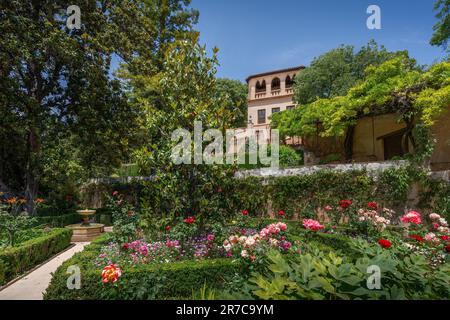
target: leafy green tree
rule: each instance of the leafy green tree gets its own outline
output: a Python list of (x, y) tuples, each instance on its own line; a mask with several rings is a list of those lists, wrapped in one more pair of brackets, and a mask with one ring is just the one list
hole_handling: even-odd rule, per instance
[(248, 90), (247, 86), (238, 80), (234, 80), (223, 78), (219, 78), (216, 82), (216, 94), (218, 100), (225, 100), (226, 105), (225, 108), (226, 113), (222, 117), (224, 121), (223, 126), (231, 128), (247, 127), (247, 104)]
[[(224, 215), (229, 206), (221, 202), (223, 198), (218, 190), (225, 189), (223, 182), (230, 174), (220, 165), (204, 165), (189, 164), (175, 165), (171, 159), (172, 149), (177, 143), (171, 139), (174, 130), (184, 128), (193, 134), (195, 121), (202, 121), (203, 130), (210, 128), (225, 129), (226, 125), (223, 116), (229, 104), (229, 99), (223, 100), (216, 95), (216, 49), (210, 58), (206, 53), (206, 49), (198, 43), (198, 34), (191, 34), (169, 46), (166, 53), (164, 68), (159, 74), (147, 76), (131, 76), (128, 80), (131, 85), (130, 101), (143, 111), (142, 130), (145, 134), (145, 143), (135, 153), (136, 160), (144, 174), (153, 174), (155, 179), (148, 183), (144, 191), (141, 217), (144, 228), (153, 228), (154, 216), (169, 220), (179, 216), (195, 215), (201, 225), (205, 218), (215, 214), (217, 218)], [(138, 81), (138, 85), (133, 84)]]
[(430, 44), (443, 47), (447, 52), (449, 49), (448, 41), (450, 37), (450, 0), (437, 0), (434, 6), (434, 10), (437, 11), (436, 18), (439, 20), (433, 27), (434, 32), (430, 41)]
[(48, 182), (59, 182), (67, 177), (69, 181), (90, 175), (105, 174), (128, 157), (128, 151), (138, 140), (135, 128), (139, 112), (129, 104), (120, 82), (110, 76), (111, 59), (117, 55), (132, 70), (140, 69), (140, 73), (162, 69), (165, 47), (171, 43), (178, 34), (187, 31), (196, 21), (199, 13), (186, 7), (191, 1), (181, 0), (138, 1), (134, 0), (84, 0), (76, 2), (81, 11), (81, 29), (69, 30), (66, 26), (66, 9), (69, 5), (66, 0), (51, 1), (4, 1), (0, 5), (0, 109), (2, 116), (0, 120), (0, 170), (4, 189), (24, 190), (30, 209), (41, 184)]
[(299, 72), (295, 79), (294, 92), (294, 100), (299, 104), (309, 103), (321, 98), (330, 98), (345, 95), (351, 87), (364, 77), (364, 72), (367, 67), (371, 65), (378, 65), (401, 53), (396, 53), (388, 52), (383, 46), (379, 46), (376, 42), (372, 40), (365, 46), (355, 53), (354, 47), (349, 45), (340, 47), (332, 50), (314, 59), (309, 67)]

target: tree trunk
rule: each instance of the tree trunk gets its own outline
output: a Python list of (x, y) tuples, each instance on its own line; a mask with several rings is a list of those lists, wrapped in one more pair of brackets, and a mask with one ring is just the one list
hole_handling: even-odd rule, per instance
[(34, 201), (36, 197), (38, 189), (38, 185), (36, 179), (34, 175), (35, 173), (34, 166), (35, 156), (39, 150), (39, 144), (37, 141), (37, 136), (33, 130), (31, 129), (28, 134), (27, 145), (27, 152), (28, 154), (26, 167), (25, 180), (26, 185), (25, 188), (25, 198), (27, 201), (26, 209), (29, 214), (35, 214), (35, 205)]
[(413, 136), (412, 137), (412, 132), (414, 128), (414, 125), (412, 121), (406, 121), (406, 130), (403, 135), (402, 138), (401, 145), (403, 154), (405, 154), (409, 153), (409, 142), (410, 140), (412, 144), (414, 149), (416, 148), (415, 142)]
[(0, 192), (4, 192), (8, 193), (11, 192), (11, 191), (5, 183), (0, 179)]
[(353, 141), (355, 129), (355, 126), (353, 125), (348, 127), (345, 138), (344, 143), (345, 158), (349, 161), (352, 160), (353, 152)]

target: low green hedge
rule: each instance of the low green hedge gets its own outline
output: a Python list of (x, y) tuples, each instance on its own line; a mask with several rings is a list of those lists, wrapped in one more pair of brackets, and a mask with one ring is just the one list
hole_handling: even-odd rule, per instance
[[(85, 300), (108, 299), (133, 300), (191, 298), (193, 293), (198, 291), (205, 283), (210, 288), (222, 288), (225, 278), (241, 271), (241, 265), (237, 262), (230, 259), (210, 259), (195, 261), (186, 261), (151, 265), (138, 265), (131, 268), (122, 270), (122, 276), (115, 284), (109, 283), (103, 284), (101, 280), (101, 268), (93, 266), (93, 262), (99, 254), (101, 248), (107, 241), (108, 234), (99, 238), (85, 248), (84, 251), (76, 254), (57, 269), (48, 288), (44, 295), (45, 300)], [(77, 265), (81, 272), (81, 288), (72, 290), (67, 289), (67, 280), (69, 276), (66, 272), (70, 265)]]
[(0, 251), (0, 285), (3, 285), (11, 280), (49, 258), (55, 254), (61, 251), (70, 245), (72, 233), (71, 229), (54, 229), (37, 238), (26, 241), (18, 246), (5, 249)]
[(58, 216), (45, 216), (37, 217), (38, 223), (38, 224), (43, 225), (43, 224), (47, 225), (51, 225), (53, 227), (62, 227), (80, 222), (81, 222), (81, 217), (79, 214), (75, 213), (68, 213), (70, 214), (66, 214)]
[[(38, 225), (49, 225), (53, 227), (64, 227), (68, 225), (73, 224), (80, 223), (82, 219), (80, 215), (75, 212), (61, 215), (45, 216), (37, 216)], [(102, 209), (98, 209), (94, 217), (96, 222), (105, 224), (107, 226), (112, 226), (112, 217), (111, 213), (106, 210)]]

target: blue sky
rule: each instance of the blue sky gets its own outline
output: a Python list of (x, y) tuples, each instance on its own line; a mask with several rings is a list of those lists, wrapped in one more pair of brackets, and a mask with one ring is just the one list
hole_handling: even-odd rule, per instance
[[(430, 46), (429, 41), (433, 32), (432, 27), (436, 21), (433, 10), (434, 0), (276, 0), (192, 0), (191, 6), (200, 11), (200, 20), (196, 28), (201, 34), (201, 42), (210, 49), (216, 45), (219, 49), (219, 63), (218, 76), (244, 81), (248, 75), (277, 69), (301, 65), (308, 66), (314, 57), (342, 44), (351, 44), (358, 48), (373, 39), (391, 51), (408, 49), (411, 57), (416, 58), (420, 64), (430, 64), (445, 57), (445, 53), (441, 48)], [(369, 30), (366, 26), (366, 21), (369, 16), (366, 12), (367, 7), (372, 4), (378, 5), (381, 9), (381, 30)]]

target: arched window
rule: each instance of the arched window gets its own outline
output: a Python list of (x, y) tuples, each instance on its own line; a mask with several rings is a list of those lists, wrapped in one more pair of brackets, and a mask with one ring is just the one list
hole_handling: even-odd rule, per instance
[(266, 90), (266, 83), (264, 79), (261, 84), (260, 81), (257, 81), (256, 86), (256, 91), (257, 93), (261, 92), (265, 92)]
[(279, 90), (281, 88), (280, 79), (277, 77), (273, 79), (271, 85), (271, 90)]
[(294, 76), (291, 80), (291, 77), (288, 75), (286, 78), (285, 82), (286, 84), (286, 88), (290, 88), (292, 87), (294, 83), (295, 75)]

